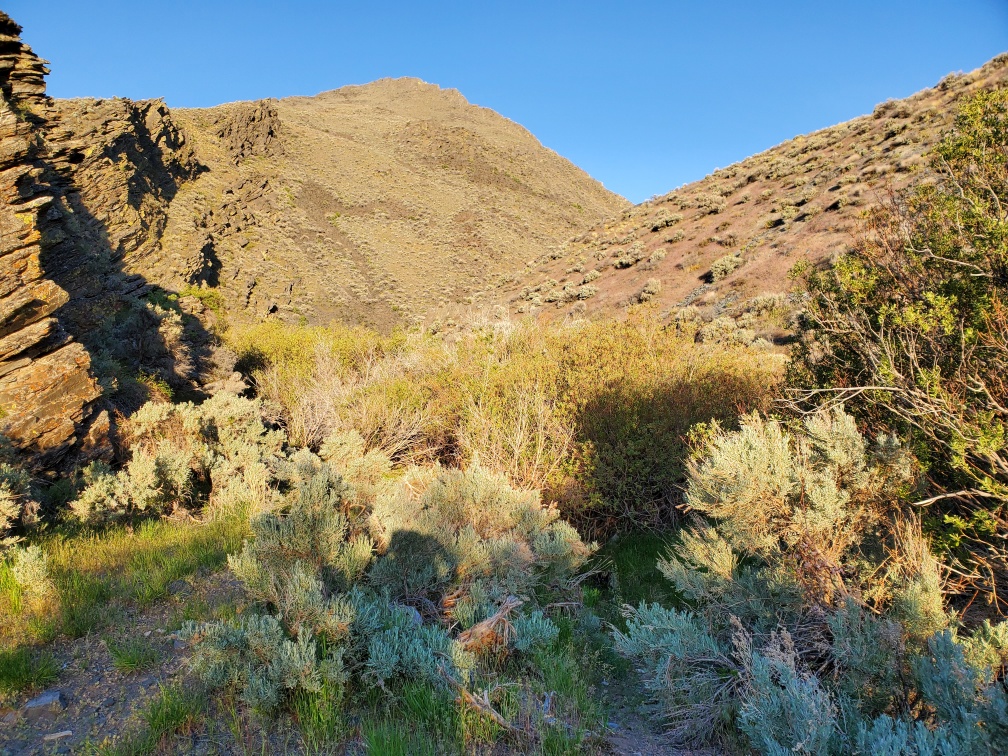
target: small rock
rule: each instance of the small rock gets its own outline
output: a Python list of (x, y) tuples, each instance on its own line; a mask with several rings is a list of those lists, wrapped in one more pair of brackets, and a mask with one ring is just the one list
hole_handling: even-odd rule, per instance
[(149, 630), (144, 632), (144, 637), (150, 637), (152, 631)]
[(0, 709), (0, 722), (7, 725), (11, 725), (16, 723), (19, 717), (18, 711), (13, 709), (6, 708), (4, 709)]
[(173, 643), (173, 648), (177, 651), (185, 649), (187, 644), (183, 640), (176, 639)]
[(423, 620), (421, 615), (419, 611), (414, 607), (410, 606), (404, 606), (405, 610), (410, 614), (410, 618), (414, 625), (419, 626), (423, 625)]
[(104, 709), (107, 709), (112, 707), (116, 704), (117, 700), (115, 696), (109, 696), (103, 700), (100, 706)]
[(59, 732), (47, 734), (48, 735), (43, 736), (43, 741), (48, 742), (55, 741), (63, 738), (72, 736), (72, 730), (65, 730)]
[(42, 718), (54, 716), (66, 708), (66, 700), (61, 691), (53, 689), (45, 692), (28, 701), (21, 709), (21, 714), (28, 720), (33, 722)]

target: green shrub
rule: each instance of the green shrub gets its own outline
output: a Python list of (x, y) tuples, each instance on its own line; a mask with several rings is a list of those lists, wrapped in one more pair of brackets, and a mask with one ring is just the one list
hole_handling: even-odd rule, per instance
[(630, 248), (620, 253), (616, 258), (614, 262), (614, 267), (620, 269), (632, 267), (642, 260), (647, 256), (644, 249), (644, 244), (641, 242), (635, 242)]
[(641, 291), (638, 296), (638, 301), (642, 303), (648, 302), (660, 293), (662, 287), (660, 279), (654, 278), (650, 278)]
[[(334, 710), (347, 690), (376, 685), (383, 691), (413, 681), (439, 689), (472, 683), (480, 662), (477, 654), (490, 649), (529, 655), (554, 643), (559, 630), (536, 606), (536, 596), (571, 590), (568, 581), (590, 552), (573, 529), (559, 518), (555, 508), (544, 507), (535, 492), (513, 490), (503, 478), (476, 469), (427, 473), (423, 494), (417, 488), (424, 481), (409, 476), (393, 489), (381, 491), (365, 505), (330, 464), (303, 449), (278, 468), (278, 474), (291, 488), (285, 503), (277, 510), (258, 516), (252, 523), (252, 536), (228, 562), (258, 610), (229, 621), (185, 625), (184, 634), (193, 640), (192, 666), (211, 687), (230, 689), (248, 706), (263, 713), (300, 705), (324, 691)], [(324, 448), (349, 467), (362, 449), (359, 437), (331, 438)]]
[(803, 409), (842, 398), (861, 422), (905, 437), (932, 484), (930, 492), (939, 496), (926, 523), (939, 542), (970, 570), (974, 555), (999, 585), (986, 595), (1003, 594), (1006, 557), (994, 534), (991, 517), (1002, 517), (1008, 497), (1008, 409), (1008, 384), (1004, 379), (1008, 358), (1008, 311), (1004, 294), (1008, 279), (1008, 233), (1003, 212), (1008, 195), (1008, 89), (976, 93), (961, 104), (954, 127), (932, 154), (932, 174), (904, 192), (897, 192), (869, 215), (856, 246), (825, 271), (800, 270), (809, 294), (789, 379), (792, 395)]
[(44, 688), (56, 679), (60, 671), (60, 665), (50, 652), (36, 650), (26, 646), (13, 649), (0, 651), (0, 698), (6, 698), (26, 690)]
[(69, 506), (76, 517), (85, 522), (98, 523), (129, 515), (148, 513), (165, 514), (180, 508), (209, 506), (218, 513), (253, 512), (268, 508), (271, 496), (268, 467), (274, 462), (285, 439), (281, 432), (267, 430), (262, 419), (260, 402), (222, 393), (197, 406), (191, 403), (173, 404), (149, 402), (131, 416), (126, 429), (132, 448), (132, 458), (122, 470), (114, 472), (103, 462), (92, 463), (82, 472), (83, 490)]
[[(15, 527), (21, 525), (26, 514), (31, 519), (39, 506), (31, 496), (30, 476), (22, 467), (6, 462), (0, 456), (0, 553), (5, 548), (17, 542), (18, 538), (12, 532)], [(0, 447), (0, 453), (4, 448)]]
[(957, 638), (948, 628), (937, 564), (919, 533), (901, 511), (898, 493), (910, 474), (906, 452), (887, 436), (867, 444), (849, 415), (837, 409), (821, 411), (791, 425), (750, 415), (732, 434), (713, 427), (697, 434), (705, 440), (691, 468), (685, 505), (708, 518), (686, 529), (659, 567), (674, 585), (682, 609), (644, 603), (626, 610), (626, 630), (615, 634), (616, 649), (643, 668), (647, 688), (662, 707), (676, 740), (695, 744), (734, 743), (760, 753), (848, 753), (852, 751), (904, 753), (985, 752), (998, 742), (1008, 718), (1004, 688), (995, 680), (1003, 669), (1008, 622)]
[(741, 258), (737, 255), (731, 254), (720, 257), (711, 264), (710, 275), (712, 281), (718, 281), (723, 279), (740, 267), (742, 263)]

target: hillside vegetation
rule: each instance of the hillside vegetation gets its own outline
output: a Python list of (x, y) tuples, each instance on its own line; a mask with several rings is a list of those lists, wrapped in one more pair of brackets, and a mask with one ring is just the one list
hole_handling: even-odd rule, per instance
[[(73, 343), (72, 367), (108, 435), (71, 447), (78, 426), (66, 420), (50, 460), (26, 453), (23, 436), (0, 442), (0, 751), (20, 753), (647, 754), (999, 754), (1008, 742), (1008, 315), (1008, 90), (1002, 84), (1008, 58), (848, 125), (785, 146), (624, 215), (615, 245), (592, 233), (548, 259), (569, 277), (517, 294), (525, 312), (565, 315), (513, 319), (501, 309), (452, 309), (491, 280), (481, 261), (511, 262), (521, 241), (546, 247), (561, 220), (574, 228), (584, 207), (622, 204), (515, 126), (448, 93), (413, 81), (387, 81), (319, 96), (180, 113), (186, 137), (163, 106), (87, 101), (58, 105), (44, 97), (44, 64), (17, 40), (18, 26), (0, 13), (14, 55), (0, 57), (0, 119), (5, 165), (1, 263), (41, 298), (21, 299), (15, 282), (1, 299), (3, 370), (21, 370), (22, 393), (45, 383), (37, 360)], [(687, 259), (686, 244), (707, 233), (725, 235), (695, 247), (739, 248), (708, 259), (708, 289), (663, 272)], [(650, 272), (627, 308), (612, 297), (619, 279)], [(869, 167), (894, 179), (863, 207)], [(446, 322), (412, 323), (441, 291)], [(745, 274), (766, 263), (767, 289), (747, 289)], [(845, 217), (851, 240), (833, 247), (841, 232), (818, 221)], [(42, 416), (10, 403), (21, 427)], [(790, 243), (811, 245), (809, 256), (777, 254)], [(225, 377), (211, 383), (200, 376), (213, 360)], [(94, 132), (74, 136), (69, 113)], [(136, 277), (145, 260), (161, 279)], [(106, 214), (87, 212), (97, 196)]]
[[(959, 101), (980, 90), (1006, 86), (1008, 57), (1001, 55), (970, 74), (950, 74), (936, 86), (905, 99), (883, 102), (870, 114), (793, 139), (713, 173), (703, 179), (610, 216), (524, 268), (513, 270), (499, 292), (513, 310), (553, 319), (569, 313), (615, 315), (645, 297), (666, 311), (695, 306), (707, 320), (744, 313), (746, 301), (761, 295), (786, 293), (790, 287), (788, 271), (802, 260), (819, 266), (846, 249), (857, 233), (861, 213), (883, 203), (889, 192), (922, 180), (929, 154), (952, 123)], [(767, 334), (781, 333), (779, 326), (768, 324)]]
[(172, 204), (164, 237), (174, 249), (206, 248), (205, 268), (191, 282), (207, 281), (219, 290), (233, 319), (255, 320), (269, 313), (289, 322), (329, 323), (332, 319), (386, 329), (482, 300), (502, 273), (548, 252), (604, 215), (626, 206), (626, 202), (536, 140), (527, 130), (490, 110), (469, 104), (461, 94), (411, 78), (346, 87), (312, 97), (294, 97), (266, 103), (239, 103), (201, 110), (172, 110), (206, 172), (183, 188)]

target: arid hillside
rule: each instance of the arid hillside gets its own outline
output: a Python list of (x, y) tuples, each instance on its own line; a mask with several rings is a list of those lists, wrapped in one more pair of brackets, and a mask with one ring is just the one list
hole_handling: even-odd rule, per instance
[(627, 202), (542, 145), (527, 130), (489, 110), (470, 105), (459, 93), (415, 80), (382, 81), (279, 102), (235, 103), (205, 110), (172, 111), (161, 100), (95, 99), (56, 100), (45, 95), (47, 66), (20, 37), (21, 27), (0, 12), (0, 431), (45, 468), (77, 462), (80, 452), (108, 458), (118, 413), (127, 415), (154, 392), (198, 398), (235, 385), (234, 356), (218, 347), (222, 321), (237, 325), (270, 317), (289, 322), (365, 324), (383, 331), (410, 324), (441, 308), (451, 311), (493, 286), (504, 272), (540, 257)]
[(664, 310), (695, 304), (708, 318), (732, 311), (734, 306), (755, 295), (787, 291), (787, 273), (800, 259), (822, 262), (849, 245), (863, 211), (928, 168), (926, 154), (952, 125), (958, 100), (980, 89), (1003, 88), (1008, 80), (1008, 55), (999, 56), (972, 73), (950, 75), (937, 85), (905, 99), (885, 102), (868, 115), (788, 141), (664, 195), (614, 214), (536, 263), (512, 274), (499, 290), (514, 311), (552, 318), (581, 313), (614, 314), (639, 301), (652, 301)]
[(198, 159), (208, 170), (180, 190), (172, 205), (164, 241), (167, 248), (204, 250), (203, 271), (189, 271), (190, 279), (218, 285), (231, 313), (252, 319), (274, 312), (284, 319), (326, 323), (333, 319), (385, 328), (410, 321), (435, 309), (459, 304), (496, 283), (500, 274), (542, 256), (605, 215), (620, 211), (627, 203), (566, 160), (542, 146), (527, 130), (488, 109), (470, 105), (460, 93), (409, 78), (346, 87), (315, 96), (256, 103), (239, 103), (202, 110), (172, 110), (174, 119), (189, 137)]

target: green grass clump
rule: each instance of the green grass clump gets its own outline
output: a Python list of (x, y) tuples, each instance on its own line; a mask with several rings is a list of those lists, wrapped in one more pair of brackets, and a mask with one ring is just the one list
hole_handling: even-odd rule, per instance
[(58, 531), (40, 540), (37, 545), (46, 558), (52, 590), (27, 602), (9, 576), (10, 568), (0, 563), (0, 648), (10, 649), (39, 642), (48, 642), (59, 631), (70, 637), (81, 637), (115, 623), (120, 612), (127, 607), (143, 608), (165, 597), (170, 583), (201, 571), (215, 571), (225, 564), (228, 553), (237, 549), (248, 530), (247, 520), (214, 520), (206, 524), (150, 520), (133, 527), (121, 525), (98, 531)]
[(415, 731), (402, 723), (390, 720), (367, 723), (362, 729), (362, 740), (368, 754), (380, 754), (384, 756), (435, 756), (439, 753), (434, 743), (429, 740), (424, 733)]
[(223, 313), (225, 304), (224, 299), (218, 290), (208, 287), (193, 286), (191, 285), (182, 289), (178, 294), (179, 298), (190, 296), (197, 298), (206, 308), (216, 313)]
[(146, 638), (138, 637), (132, 637), (119, 640), (111, 639), (106, 639), (106, 645), (113, 660), (114, 667), (123, 672), (134, 672), (149, 669), (155, 666), (160, 662), (162, 655), (156, 645)]
[(59, 671), (59, 664), (51, 653), (26, 647), (0, 651), (0, 700), (26, 690), (43, 688), (55, 680)]
[(202, 715), (206, 707), (205, 698), (201, 692), (181, 685), (175, 685), (168, 687), (163, 687), (157, 697), (152, 700), (142, 714), (143, 729), (138, 733), (123, 740), (107, 751), (108, 756), (140, 756), (160, 752), (178, 752), (170, 743), (172, 736), (181, 733), (194, 726)]

